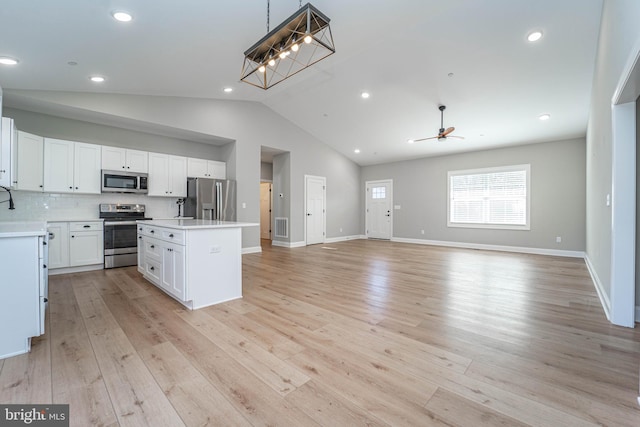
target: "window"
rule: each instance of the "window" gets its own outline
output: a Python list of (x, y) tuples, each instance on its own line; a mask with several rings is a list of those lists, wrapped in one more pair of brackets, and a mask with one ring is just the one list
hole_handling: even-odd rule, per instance
[(458, 171), (449, 171), (448, 176), (448, 192), (449, 196), (448, 211), (448, 227), (488, 228), (530, 230), (529, 216), (530, 206), (530, 164), (504, 167)]
[(380, 187), (373, 187), (372, 190), (372, 199), (385, 199), (386, 197), (386, 189), (385, 185)]

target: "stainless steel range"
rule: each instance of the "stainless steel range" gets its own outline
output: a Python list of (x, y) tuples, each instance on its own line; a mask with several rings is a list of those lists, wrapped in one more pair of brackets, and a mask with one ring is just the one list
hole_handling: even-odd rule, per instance
[(111, 268), (137, 265), (137, 235), (136, 220), (147, 220), (152, 219), (145, 217), (145, 205), (133, 204), (100, 204), (99, 209), (99, 217), (104, 219), (104, 268)]

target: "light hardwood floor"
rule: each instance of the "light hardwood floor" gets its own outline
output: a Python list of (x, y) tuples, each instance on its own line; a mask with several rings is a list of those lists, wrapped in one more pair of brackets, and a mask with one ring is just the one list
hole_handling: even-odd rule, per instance
[(640, 411), (637, 406), (640, 331), (611, 326), (604, 316), (583, 260), (422, 246), (376, 241), (358, 240), (296, 249), (266, 248), (262, 254), (243, 255), (244, 299), (190, 312), (143, 280), (134, 267), (51, 277), (47, 335), (33, 340), (32, 353), (0, 361), (0, 403), (70, 403), (72, 426), (281, 425), (285, 426), (432, 425), (640, 426)]

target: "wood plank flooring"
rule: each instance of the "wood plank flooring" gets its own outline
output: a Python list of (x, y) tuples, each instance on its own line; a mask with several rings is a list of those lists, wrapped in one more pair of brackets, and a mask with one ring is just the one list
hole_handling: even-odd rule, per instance
[(243, 256), (243, 299), (191, 312), (142, 279), (134, 267), (50, 277), (50, 304), (46, 335), (35, 339), (29, 354), (0, 361), (0, 403), (70, 403), (71, 426), (357, 426), (522, 426), (640, 426), (640, 410), (637, 405), (640, 345), (640, 331), (613, 326), (605, 318), (584, 262), (576, 259), (411, 245), (379, 241), (356, 240), (294, 249), (264, 247), (263, 253)]

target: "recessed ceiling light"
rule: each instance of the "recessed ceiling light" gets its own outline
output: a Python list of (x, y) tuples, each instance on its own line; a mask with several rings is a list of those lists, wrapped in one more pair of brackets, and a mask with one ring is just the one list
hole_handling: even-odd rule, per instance
[(226, 87), (222, 90), (226, 93), (230, 93), (233, 92), (233, 88), (230, 87)]
[(101, 83), (105, 81), (105, 78), (101, 76), (93, 76), (89, 78), (91, 81), (97, 83)]
[(529, 33), (527, 37), (527, 39), (529, 42), (533, 42), (537, 41), (541, 39), (543, 34), (541, 31), (534, 31), (530, 33)]
[(538, 116), (539, 120), (544, 121), (548, 120), (552, 117), (551, 116), (550, 114), (543, 114)]
[(132, 15), (126, 12), (122, 11), (113, 11), (112, 14), (113, 18), (120, 22), (129, 22), (133, 19)]
[(407, 143), (412, 144), (416, 141), (413, 139), (409, 139), (408, 138)]
[(360, 153), (360, 149), (355, 149), (354, 152), (355, 153), (357, 154)]
[(362, 92), (361, 95), (362, 98), (365, 99), (366, 99), (370, 97), (370, 93), (366, 92)]
[(16, 59), (8, 57), (0, 57), (0, 64), (5, 65), (14, 65), (18, 64), (19, 61)]
[(67, 64), (71, 66), (75, 66), (79, 64), (75, 61), (68, 61)]

